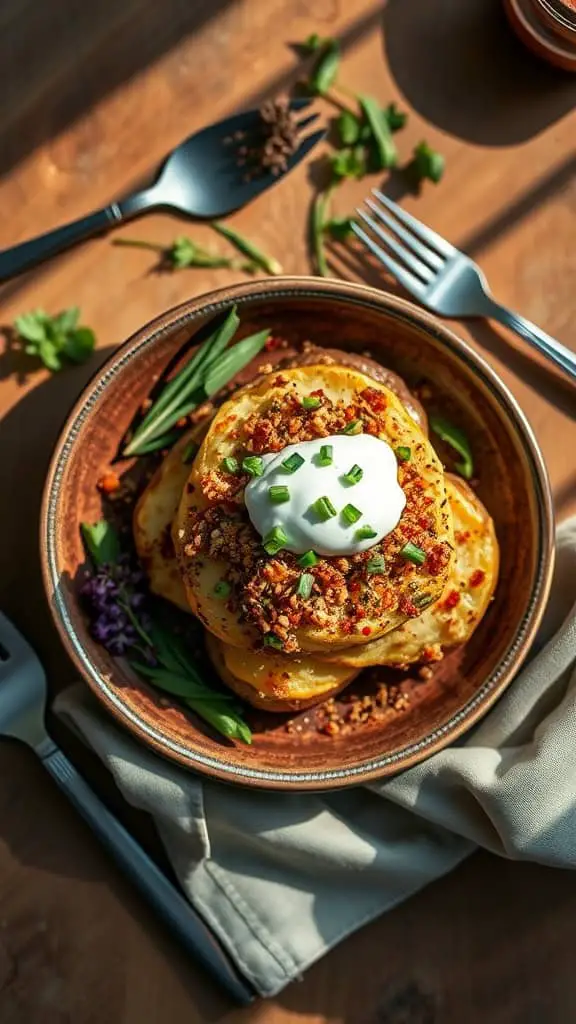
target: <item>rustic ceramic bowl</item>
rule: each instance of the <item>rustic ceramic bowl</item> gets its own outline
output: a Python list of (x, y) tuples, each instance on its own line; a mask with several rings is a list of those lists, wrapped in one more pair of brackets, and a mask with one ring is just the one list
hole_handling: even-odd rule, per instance
[[(155, 751), (185, 766), (234, 783), (278, 789), (324, 789), (356, 784), (403, 770), (449, 744), (479, 720), (505, 690), (525, 658), (541, 618), (550, 585), (553, 563), (553, 517), (547, 473), (531, 429), (511, 395), (483, 360), (429, 314), (404, 301), (367, 287), (316, 278), (285, 278), (240, 284), (187, 302), (144, 327), (113, 355), (75, 404), (58, 443), (47, 479), (41, 526), (43, 572), (50, 605), (65, 646), (83, 677), (114, 718)], [(501, 573), (493, 604), (468, 645), (446, 658), (431, 680), (424, 682), (416, 675), (404, 681), (411, 700), (409, 711), (393, 711), (347, 735), (328, 737), (303, 727), (290, 735), (285, 728), (285, 716), (267, 716), (251, 747), (230, 744), (211, 734), (176, 706), (165, 708), (152, 688), (134, 678), (90, 638), (73, 581), (85, 559), (78, 526), (83, 520), (95, 521), (102, 513), (95, 483), (108, 466), (136, 410), (149, 391), (151, 382), (181, 345), (200, 325), (233, 302), (238, 304), (244, 334), (265, 327), (290, 339), (310, 339), (318, 344), (360, 351), (370, 348), (374, 357), (412, 382), (429, 380), (436, 407), (464, 427), (473, 443), (480, 496), (494, 518), (501, 549)]]

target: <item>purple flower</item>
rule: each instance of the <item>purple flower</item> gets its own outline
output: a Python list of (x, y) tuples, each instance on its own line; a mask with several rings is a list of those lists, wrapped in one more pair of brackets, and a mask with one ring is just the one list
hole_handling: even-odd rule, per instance
[(140, 624), (144, 630), (148, 617), (144, 610), (146, 595), (142, 588), (145, 579), (144, 572), (131, 566), (128, 556), (123, 555), (117, 564), (100, 566), (96, 572), (85, 580), (79, 590), (89, 614), (91, 635), (111, 653), (118, 656), (126, 653), (131, 647), (138, 646), (139, 652), (143, 654), (142, 640), (131, 620), (131, 615), (137, 615)]

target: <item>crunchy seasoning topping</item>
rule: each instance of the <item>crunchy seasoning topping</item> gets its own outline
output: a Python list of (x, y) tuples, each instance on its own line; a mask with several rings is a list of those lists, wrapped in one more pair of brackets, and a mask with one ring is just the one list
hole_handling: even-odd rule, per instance
[(97, 481), (97, 486), (100, 491), (105, 494), (112, 494), (120, 489), (121, 482), (117, 474), (113, 471), (109, 470)]

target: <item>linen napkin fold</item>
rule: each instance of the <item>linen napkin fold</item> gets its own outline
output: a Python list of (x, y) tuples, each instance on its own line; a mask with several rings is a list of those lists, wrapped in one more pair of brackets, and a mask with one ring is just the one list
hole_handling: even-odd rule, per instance
[(213, 782), (176, 767), (136, 743), (104, 714), (86, 687), (77, 686), (59, 696), (54, 708), (102, 758), (127, 801), (151, 814), (184, 891), (260, 995), (273, 996), (345, 936), (447, 872), (479, 846), (504, 856), (564, 867), (576, 867), (576, 527), (575, 518), (561, 527), (557, 537), (557, 566), (552, 595), (534, 657), (479, 726), (456, 745), (392, 779), (338, 792), (296, 795), (244, 790)]

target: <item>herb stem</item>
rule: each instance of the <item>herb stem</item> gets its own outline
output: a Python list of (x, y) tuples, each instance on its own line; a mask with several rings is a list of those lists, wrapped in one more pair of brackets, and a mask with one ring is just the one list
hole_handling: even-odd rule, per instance
[(162, 253), (164, 253), (168, 247), (160, 244), (138, 239), (130, 239), (122, 237), (120, 238), (114, 239), (112, 244), (116, 246), (135, 247)]
[(124, 589), (124, 587), (121, 592), (123, 597), (118, 601), (119, 606), (124, 610), (135, 630), (148, 647), (153, 648), (154, 646), (151, 638), (144, 629), (130, 606), (128, 598)]
[(327, 261), (324, 243), (324, 225), (326, 218), (326, 211), (331, 198), (334, 186), (330, 186), (326, 191), (317, 195), (313, 202), (311, 213), (311, 244), (317, 273), (322, 276), (327, 277), (331, 276)]

